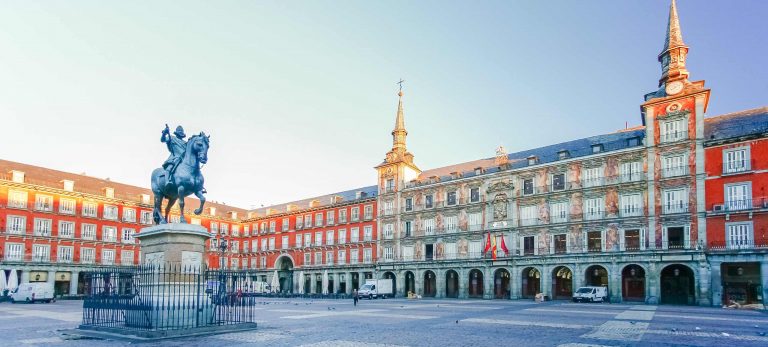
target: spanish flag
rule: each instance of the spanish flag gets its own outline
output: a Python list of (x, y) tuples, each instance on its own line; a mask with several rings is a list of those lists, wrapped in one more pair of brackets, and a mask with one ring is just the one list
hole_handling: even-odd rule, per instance
[(509, 251), (505, 243), (503, 235), (502, 235), (500, 247), (501, 249), (505, 254), (507, 256), (509, 255)]
[[(492, 260), (496, 260), (497, 254), (496, 256), (497, 250), (496, 238), (491, 236), (491, 244)], [(490, 238), (490, 234), (489, 232), (489, 236)]]
[(487, 235), (487, 239), (485, 247), (483, 252), (484, 254), (490, 251), (491, 249), (491, 236), (490, 231)]

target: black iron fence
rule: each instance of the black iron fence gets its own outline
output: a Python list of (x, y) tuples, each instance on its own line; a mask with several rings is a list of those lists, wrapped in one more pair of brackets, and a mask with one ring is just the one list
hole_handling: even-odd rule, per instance
[(244, 271), (218, 270), (209, 270), (174, 264), (103, 268), (85, 273), (85, 294), (83, 310), (82, 328), (112, 328), (124, 330), (158, 331), (188, 329), (211, 326), (247, 323), (255, 323), (256, 315), (254, 292), (258, 284), (252, 276)]

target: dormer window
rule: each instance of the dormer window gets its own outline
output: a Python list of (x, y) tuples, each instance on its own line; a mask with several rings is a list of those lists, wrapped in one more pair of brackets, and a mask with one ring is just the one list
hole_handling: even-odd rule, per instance
[(591, 146), (592, 152), (594, 154), (603, 152), (603, 145), (601, 144), (595, 144)]
[(209, 207), (209, 215), (214, 216), (216, 215), (216, 207)]
[(474, 169), (474, 171), (475, 175), (479, 175), (482, 174), (482, 168), (478, 167)]
[(309, 205), (310, 208), (319, 207), (320, 205), (320, 201), (318, 200), (312, 200)]
[(528, 164), (529, 166), (536, 165), (538, 162), (538, 157), (532, 155), (527, 158)]
[(104, 187), (105, 196), (108, 198), (114, 198), (114, 189), (110, 187), (106, 187), (105, 189)]
[(237, 219), (237, 217), (238, 213), (236, 211), (233, 211), (229, 212), (229, 217), (232, 219)]
[(21, 171), (13, 170), (11, 171), (12, 175), (12, 181), (16, 183), (24, 183), (25, 175), (25, 173)]
[(559, 160), (564, 160), (570, 158), (570, 155), (568, 150), (561, 150), (558, 152), (558, 156)]
[(65, 191), (72, 192), (74, 189), (74, 181), (70, 180), (63, 180), (63, 188)]
[(144, 204), (150, 204), (150, 195), (148, 194), (141, 194), (141, 202)]
[(633, 147), (638, 146), (642, 143), (641, 142), (639, 137), (635, 137), (627, 139), (627, 143), (628, 147)]

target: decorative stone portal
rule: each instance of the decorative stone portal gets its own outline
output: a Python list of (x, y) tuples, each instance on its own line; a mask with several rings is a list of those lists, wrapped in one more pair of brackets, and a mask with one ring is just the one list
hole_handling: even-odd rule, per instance
[(679, 264), (666, 266), (661, 272), (660, 278), (661, 290), (661, 304), (692, 305), (696, 304), (695, 295), (695, 277), (693, 271), (687, 266)]

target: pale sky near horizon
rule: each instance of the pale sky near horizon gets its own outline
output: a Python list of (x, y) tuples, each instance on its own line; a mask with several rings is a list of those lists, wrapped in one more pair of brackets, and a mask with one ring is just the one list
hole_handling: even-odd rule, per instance
[[(397, 80), (403, 78), (408, 147), (420, 168), (428, 169), (492, 156), (499, 144), (513, 152), (614, 131), (640, 123), (639, 106), (645, 93), (656, 90), (661, 67), (656, 59), (663, 45), (670, 0), (635, 1), (0, 1), (0, 118), (3, 132), (0, 158), (149, 187), (149, 175), (168, 155), (159, 138), (164, 124), (183, 125), (189, 135), (203, 130), (212, 135), (208, 163), (204, 168), (209, 199), (245, 208), (274, 204), (376, 184), (375, 169), (390, 148), (397, 103)], [(767, 51), (768, 1), (677, 1), (684, 41), (690, 46), (688, 65), (692, 80), (704, 79), (713, 92), (708, 116), (765, 106), (768, 93)]]

